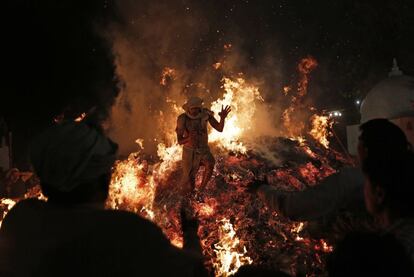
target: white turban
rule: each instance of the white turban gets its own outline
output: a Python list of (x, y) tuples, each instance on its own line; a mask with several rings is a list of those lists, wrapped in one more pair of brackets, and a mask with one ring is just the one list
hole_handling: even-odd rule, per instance
[(99, 131), (83, 123), (71, 122), (67, 122), (54, 126), (43, 133), (34, 140), (31, 146), (31, 161), (36, 172), (42, 182), (61, 192), (69, 192), (81, 184), (85, 184), (109, 172), (115, 160), (117, 145)]
[(201, 98), (197, 97), (190, 97), (187, 101), (182, 107), (187, 113), (191, 108), (200, 108), (200, 110), (203, 106), (203, 100)]

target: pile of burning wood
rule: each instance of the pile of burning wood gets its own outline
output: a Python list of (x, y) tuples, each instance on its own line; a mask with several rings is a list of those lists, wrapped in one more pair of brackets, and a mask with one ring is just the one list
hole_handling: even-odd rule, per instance
[[(234, 274), (241, 265), (248, 264), (260, 264), (288, 272), (295, 275), (299, 272), (306, 272), (307, 276), (317, 276), (324, 271), (324, 256), (333, 249), (325, 240), (312, 238), (307, 231), (307, 222), (293, 222), (268, 209), (254, 194), (249, 193), (245, 190), (255, 179), (267, 179), (274, 186), (281, 190), (294, 191), (306, 189), (307, 187), (317, 185), (319, 181), (328, 176), (348, 162), (339, 152), (325, 148), (316, 141), (313, 145), (285, 138), (263, 137), (259, 142), (262, 148), (266, 147), (266, 156), (247, 146), (247, 154), (234, 154), (215, 148), (217, 162), (212, 180), (205, 189), (195, 191), (191, 200), (191, 205), (199, 222), (198, 233), (207, 267), (217, 276), (228, 276)], [(161, 227), (173, 244), (181, 248), (183, 242), (179, 212), (181, 200), (179, 194), (180, 165), (178, 161), (165, 175), (159, 176), (160, 163), (154, 163), (141, 159), (139, 154), (134, 154), (124, 161), (119, 161), (115, 169), (110, 197), (108, 205), (114, 208), (133, 211), (151, 220)], [(199, 183), (202, 171), (197, 178)]]
[[(282, 118), (286, 137), (257, 137), (252, 141), (247, 140), (244, 132), (254, 124), (255, 102), (263, 100), (257, 87), (248, 83), (242, 78), (223, 78), (223, 96), (211, 104), (211, 110), (217, 114), (222, 106), (231, 105), (232, 112), (227, 119), (224, 133), (210, 133), (209, 138), (216, 161), (213, 177), (205, 189), (196, 188), (190, 200), (190, 206), (194, 217), (199, 221), (198, 234), (206, 266), (215, 276), (232, 276), (242, 265), (251, 264), (262, 265), (281, 270), (293, 275), (304, 272), (308, 276), (320, 276), (324, 271), (324, 257), (333, 249), (324, 239), (314, 238), (309, 234), (308, 222), (294, 222), (268, 209), (254, 194), (247, 192), (246, 188), (255, 180), (267, 180), (269, 184), (283, 191), (299, 191), (318, 184), (322, 180), (350, 161), (345, 156), (330, 148), (328, 139), (333, 122), (326, 116), (318, 115), (314, 110), (308, 126), (300, 119), (296, 118), (298, 110), (309, 109), (303, 103), (302, 99), (306, 94), (309, 73), (318, 63), (309, 57), (302, 60), (298, 66), (300, 81), (295, 95), (289, 94), (292, 88), (286, 87), (285, 94), (291, 96), (291, 104), (283, 113)], [(182, 149), (175, 141), (175, 135), (172, 128), (166, 136), (169, 147), (162, 143), (158, 144), (158, 160), (147, 159), (142, 151), (130, 154), (127, 159), (117, 161), (114, 167), (107, 204), (108, 208), (127, 210), (135, 213), (157, 224), (174, 246), (183, 247), (183, 239), (180, 212), (182, 202), (179, 182), (181, 175), (180, 162)], [(15, 201), (3, 199), (0, 203), (4, 215), (14, 205)], [(137, 143), (143, 150), (143, 140), (137, 139)], [(33, 193), (27, 196), (42, 197), (41, 193)], [(170, 115), (175, 120), (180, 109), (174, 109), (177, 115)], [(199, 184), (202, 172), (199, 172), (196, 183)]]

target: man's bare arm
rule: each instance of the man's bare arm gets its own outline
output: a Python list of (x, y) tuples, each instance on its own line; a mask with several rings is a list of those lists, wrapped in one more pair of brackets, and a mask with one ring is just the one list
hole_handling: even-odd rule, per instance
[(223, 131), (225, 122), (225, 119), (228, 115), (231, 110), (230, 106), (223, 107), (223, 105), (221, 111), (219, 114), (220, 117), (220, 121), (218, 121), (213, 117), (215, 116), (210, 116), (209, 121), (212, 127), (218, 131), (221, 132)]

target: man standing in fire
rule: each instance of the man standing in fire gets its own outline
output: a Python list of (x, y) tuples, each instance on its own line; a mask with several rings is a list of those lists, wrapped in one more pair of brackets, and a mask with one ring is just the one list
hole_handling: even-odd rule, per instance
[(190, 97), (182, 107), (186, 112), (178, 116), (176, 129), (178, 144), (183, 145), (182, 164), (182, 180), (181, 182), (183, 194), (191, 193), (195, 187), (195, 178), (200, 166), (204, 166), (204, 171), (202, 181), (200, 187), (202, 189), (206, 186), (212, 175), (215, 162), (214, 158), (210, 151), (208, 143), (208, 132), (207, 128), (208, 122), (215, 129), (220, 132), (223, 131), (225, 120), (231, 110), (229, 106), (222, 107), (220, 114), (219, 112), (220, 121), (216, 120), (213, 112), (203, 107), (203, 100), (198, 97)]

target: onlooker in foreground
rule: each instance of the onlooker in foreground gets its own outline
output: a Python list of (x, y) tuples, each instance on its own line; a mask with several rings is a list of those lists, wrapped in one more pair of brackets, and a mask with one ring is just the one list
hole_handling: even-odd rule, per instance
[(200, 259), (171, 246), (158, 227), (132, 213), (119, 211), (104, 210), (104, 205), (108, 192), (111, 168), (115, 159), (116, 145), (97, 130), (83, 123), (68, 122), (53, 127), (37, 138), (32, 145), (31, 157), (34, 168), (40, 179), (43, 192), (48, 198), (47, 202), (31, 199), (21, 201), (10, 211), (4, 220), (0, 233), (0, 276), (204, 276), (205, 272)]
[(368, 212), (373, 215), (385, 233), (393, 234), (403, 245), (414, 263), (414, 203), (413, 199), (414, 191), (414, 153), (408, 151), (405, 153), (396, 153), (387, 157), (383, 156), (382, 153), (370, 153), (363, 163), (363, 169), (366, 179), (364, 189), (365, 201)]

